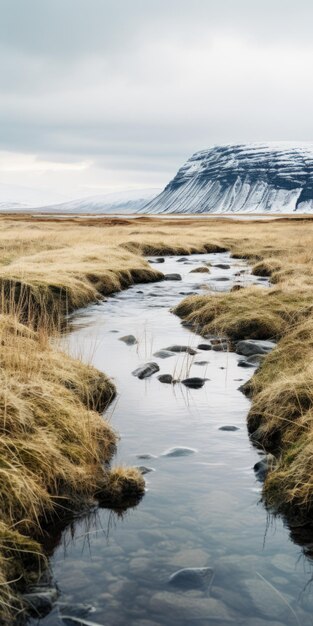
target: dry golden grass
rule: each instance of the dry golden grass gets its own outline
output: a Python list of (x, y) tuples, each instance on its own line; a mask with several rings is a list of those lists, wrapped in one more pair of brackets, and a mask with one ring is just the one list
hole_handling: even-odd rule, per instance
[[(18, 609), (18, 599), (13, 597), (8, 581), (18, 579), (27, 580), (31, 559), (42, 559), (39, 542), (42, 519), (54, 512), (101, 492), (103, 499), (110, 498), (118, 509), (121, 498), (143, 493), (144, 481), (137, 471), (118, 468), (110, 473), (103, 472), (102, 461), (110, 458), (116, 438), (111, 428), (99, 415), (113, 392), (112, 384), (101, 373), (52, 349), (47, 339), (47, 331), (61, 326), (66, 313), (136, 282), (157, 280), (163, 276), (148, 264), (142, 255), (220, 251), (228, 249), (235, 256), (249, 259), (257, 275), (270, 275), (275, 286), (267, 292), (257, 288), (244, 289), (225, 295), (194, 296), (183, 301), (177, 310), (181, 316), (192, 320), (196, 328), (206, 332), (228, 333), (233, 339), (250, 336), (281, 338), (279, 348), (269, 356), (251, 384), (254, 397), (249, 419), (250, 429), (258, 440), (272, 447), (279, 437), (281, 461), (267, 481), (267, 492), (274, 503), (278, 491), (289, 502), (312, 503), (313, 486), (311, 476), (313, 437), (312, 406), (312, 365), (313, 348), (310, 321), (313, 287), (313, 221), (309, 219), (247, 222), (216, 219), (163, 219), (142, 217), (122, 220), (109, 218), (52, 220), (43, 218), (5, 216), (0, 219), (0, 358), (1, 365), (0, 420), (1, 523), (0, 530), (0, 585), (2, 622), (11, 620), (12, 604)], [(26, 556), (28, 568), (23, 567)]]

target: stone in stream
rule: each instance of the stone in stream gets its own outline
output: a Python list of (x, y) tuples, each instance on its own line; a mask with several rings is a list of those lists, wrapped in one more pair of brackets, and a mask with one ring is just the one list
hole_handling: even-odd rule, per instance
[(204, 343), (200, 344), (196, 347), (200, 350), (206, 350), (204, 351), (212, 350), (212, 345), (210, 344), (202, 344)]
[(160, 591), (153, 595), (150, 600), (149, 609), (152, 613), (156, 613), (161, 616), (166, 616), (168, 624), (186, 624), (191, 625), (199, 623), (211, 624), (225, 626), (229, 623), (235, 625), (236, 623), (225, 604), (221, 601), (211, 597), (198, 597), (190, 596), (190, 593), (196, 593), (191, 591), (187, 597), (184, 593), (179, 593), (172, 591)]
[(213, 267), (225, 270), (231, 269), (231, 266), (229, 264), (219, 263), (218, 264), (214, 264)]
[(135, 336), (133, 335), (125, 335), (127, 336), (120, 337), (119, 340), (124, 342), (127, 345), (134, 345), (138, 343), (138, 342)]
[(203, 366), (209, 363), (209, 361), (197, 361), (193, 363), (196, 365)]
[(158, 257), (155, 259), (148, 259), (148, 262), (151, 263), (164, 263), (165, 261), (166, 260), (162, 257)]
[(58, 597), (58, 590), (54, 587), (42, 586), (31, 588), (27, 593), (23, 594), (23, 601), (27, 604), (29, 612), (34, 615), (39, 616), (45, 616), (50, 612)]
[(193, 448), (185, 447), (173, 447), (163, 452), (160, 456), (163, 457), (181, 457), (188, 456), (197, 452), (197, 450)]
[(109, 332), (113, 333), (117, 333), (120, 331), (116, 330), (112, 329), (114, 330), (110, 330)]
[(164, 359), (167, 358), (174, 356), (175, 356), (175, 353), (172, 351), (163, 349), (154, 353), (153, 356)]
[(228, 350), (228, 344), (226, 343), (217, 343), (212, 346), (213, 351), (222, 351), (227, 352)]
[(255, 364), (250, 362), (246, 359), (240, 359), (237, 364), (240, 367), (248, 368), (255, 367)]
[(188, 261), (188, 258), (186, 257), (182, 257), (178, 259), (177, 258), (177, 262), (184, 262)]
[(182, 279), (181, 275), (177, 273), (172, 273), (168, 274), (164, 274), (164, 280), (169, 281), (181, 281)]
[(166, 348), (167, 351), (178, 353), (185, 352), (189, 354), (190, 355), (194, 355), (198, 352), (197, 351), (190, 347), (185, 345), (173, 345)]
[(144, 466), (135, 466), (137, 470), (139, 470), (140, 471), (142, 475), (144, 475), (148, 473), (156, 471), (155, 470), (155, 469), (150, 467)]
[(196, 268), (195, 268), (189, 271), (191, 272), (188, 273), (210, 273), (210, 271), (209, 267), (205, 266), (201, 266)]
[(136, 455), (138, 459), (147, 460), (152, 459), (156, 459), (157, 457), (157, 456), (147, 453), (142, 454)]
[(243, 340), (239, 341), (236, 345), (236, 353), (245, 356), (249, 357), (253, 355), (262, 354), (267, 354), (275, 348), (276, 344), (275, 342), (264, 340), (255, 340), (251, 339), (249, 340)]
[(160, 370), (160, 369), (157, 363), (153, 362), (149, 362), (135, 369), (132, 373), (132, 374), (140, 379), (144, 379), (148, 377), (149, 377), (155, 373)]
[(224, 276), (220, 277), (216, 277), (212, 276), (211, 280), (213, 280), (217, 282), (229, 281), (230, 280), (229, 277)]
[(159, 376), (158, 375), (158, 379), (161, 383), (170, 384), (171, 384), (175, 382), (173, 379), (172, 375), (168, 374), (163, 374)]
[(257, 478), (260, 482), (264, 481), (267, 475), (267, 473), (273, 469), (276, 463), (276, 460), (274, 456), (270, 453), (265, 456), (258, 462), (254, 465), (254, 470)]
[(200, 589), (205, 590), (209, 588), (213, 580), (214, 574), (214, 569), (207, 567), (202, 567), (200, 568), (185, 568), (178, 571), (171, 575), (168, 582), (172, 585), (182, 590), (196, 589)]
[(226, 425), (221, 427), (220, 426), (219, 430), (224, 431), (234, 432), (239, 430), (239, 428), (235, 426), (231, 425)]
[(205, 383), (208, 379), (207, 378), (193, 377), (189, 377), (191, 378), (184, 379), (182, 382), (183, 384), (189, 388), (198, 389), (203, 387)]

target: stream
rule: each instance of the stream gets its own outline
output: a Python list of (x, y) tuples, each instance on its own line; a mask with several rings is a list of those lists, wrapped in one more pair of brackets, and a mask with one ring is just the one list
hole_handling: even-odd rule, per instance
[[(169, 310), (190, 293), (204, 293), (207, 289), (226, 292), (235, 284), (260, 284), (267, 288), (267, 280), (252, 275), (245, 261), (231, 258), (228, 253), (189, 256), (184, 262), (177, 256), (165, 257), (164, 262), (154, 262), (153, 266), (165, 273), (180, 273), (183, 279), (134, 286), (71, 316), (71, 331), (63, 340), (63, 345), (71, 354), (93, 364), (114, 379), (118, 392), (117, 398), (106, 414), (121, 436), (113, 464), (146, 466), (152, 470), (145, 475), (147, 491), (140, 504), (123, 515), (102, 508), (78, 519), (63, 532), (51, 557), (51, 568), (60, 592), (57, 604), (46, 617), (28, 621), (33, 626), (89, 625), (114, 626), (218, 626), (230, 624), (249, 626), (312, 626), (311, 562), (304, 557), (301, 547), (290, 540), (289, 531), (280, 518), (271, 518), (260, 501), (262, 486), (252, 469), (263, 454), (252, 446), (247, 433), (246, 418), (250, 402), (237, 388), (253, 375), (254, 369), (237, 366), (241, 357), (233, 352), (198, 350), (194, 357), (182, 352), (164, 359), (153, 356), (156, 351), (178, 344), (197, 349), (203, 338), (189, 331)], [(169, 577), (182, 568), (211, 568), (208, 584), (170, 584)], [(160, 374), (171, 374), (177, 379), (193, 376), (208, 378), (201, 389), (190, 389), (180, 383), (174, 385), (162, 384), (156, 377)], [(148, 361), (156, 361), (161, 371), (142, 381), (131, 374), (133, 370)], [(189, 273), (208, 262), (212, 265), (210, 273)], [(125, 344), (120, 338), (132, 334), (139, 342), (131, 346)], [(177, 453), (167, 453), (173, 447), (188, 448)], [(234, 426), (237, 430), (219, 430), (225, 426)]]

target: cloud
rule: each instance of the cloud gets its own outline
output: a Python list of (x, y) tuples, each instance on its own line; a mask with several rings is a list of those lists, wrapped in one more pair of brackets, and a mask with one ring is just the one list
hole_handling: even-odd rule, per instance
[[(288, 0), (253, 2), (249, 0), (166, 0), (44, 0), (29, 0), (23, 4), (18, 0), (0, 0), (0, 123), (2, 128), (0, 150), (13, 153), (18, 162), (27, 155), (33, 165), (41, 163), (60, 164), (59, 168), (55, 166), (53, 181), (72, 194), (80, 189), (80, 172), (69, 171), (70, 164), (86, 163), (82, 185), (86, 186), (144, 184), (150, 179), (153, 185), (164, 185), (190, 153), (216, 143), (265, 140), (313, 140), (312, 108), (313, 90), (310, 79), (313, 51), (311, 32), (313, 5), (310, 1), (299, 0), (297, 4)], [(37, 170), (39, 184), (46, 184), (43, 172)]]

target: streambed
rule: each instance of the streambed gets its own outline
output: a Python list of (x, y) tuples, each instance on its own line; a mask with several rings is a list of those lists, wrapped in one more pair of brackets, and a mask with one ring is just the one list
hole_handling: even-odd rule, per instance
[[(158, 350), (181, 344), (197, 349), (203, 338), (189, 331), (169, 310), (189, 293), (203, 293), (207, 288), (225, 292), (235, 284), (258, 284), (267, 286), (266, 280), (252, 276), (244, 261), (232, 259), (228, 253), (189, 256), (185, 262), (174, 255), (152, 265), (166, 274), (179, 273), (183, 279), (135, 286), (74, 314), (71, 319), (72, 330), (64, 339), (64, 344), (71, 354), (91, 362), (114, 379), (118, 392), (117, 399), (109, 411), (114, 426), (121, 436), (114, 464), (149, 466), (152, 471), (146, 474), (147, 491), (141, 503), (122, 517), (101, 508), (92, 515), (79, 519), (63, 533), (62, 538), (51, 559), (51, 568), (60, 592), (57, 604), (46, 618), (29, 620), (32, 625), (53, 626), (95, 623), (104, 626), (220, 626), (228, 623), (245, 626), (311, 626), (313, 605), (310, 581), (312, 573), (309, 561), (304, 558), (300, 547), (289, 540), (289, 532), (280, 519), (271, 520), (260, 502), (261, 487), (252, 468), (262, 455), (250, 443), (246, 427), (249, 400), (237, 389), (253, 374), (253, 368), (239, 367), (240, 356), (231, 352), (198, 350), (194, 356), (182, 353), (163, 359), (153, 356)], [(211, 568), (210, 584), (204, 588), (181, 588), (169, 584), (169, 578), (181, 568)], [(189, 389), (180, 383), (173, 385), (162, 384), (156, 377), (160, 374), (170, 374), (179, 379), (194, 376), (208, 378), (202, 389)], [(147, 361), (155, 361), (161, 370), (148, 379), (140, 380), (131, 374), (136, 368)], [(190, 448), (189, 454), (176, 456), (165, 454), (172, 447)], [(192, 269), (207, 263), (211, 263), (210, 273), (191, 273)], [(132, 334), (139, 343), (129, 346), (119, 338)], [(233, 426), (238, 430), (219, 430), (225, 426)]]

